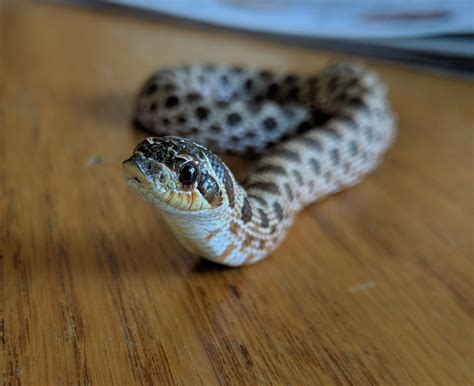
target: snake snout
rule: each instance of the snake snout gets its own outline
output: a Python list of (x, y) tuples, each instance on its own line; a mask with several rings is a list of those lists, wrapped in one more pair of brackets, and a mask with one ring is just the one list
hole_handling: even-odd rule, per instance
[(123, 169), (125, 177), (129, 180), (133, 180), (137, 183), (142, 184), (148, 187), (151, 187), (151, 183), (142, 171), (134, 158), (133, 157), (128, 159), (123, 162)]

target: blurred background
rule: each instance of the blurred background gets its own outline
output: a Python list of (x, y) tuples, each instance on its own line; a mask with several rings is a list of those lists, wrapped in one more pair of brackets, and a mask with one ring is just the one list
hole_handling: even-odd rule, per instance
[(453, 0), (449, 1), (427, 0), (404, 1), (398, 0), (361, 0), (357, 1), (339, 0), (180, 0), (130, 0), (92, 1), (71, 1), (78, 4), (137, 13), (156, 18), (171, 18), (183, 21), (243, 31), (289, 42), (359, 55), (373, 56), (401, 62), (439, 72), (447, 72), (471, 77), (474, 70), (474, 2), (470, 0)]
[[(0, 377), (6, 385), (438, 385), (474, 385), (474, 240), (473, 236), (474, 192), (473, 166), (474, 100), (473, 63), (473, 1), (402, 1), (230, 0), (80, 1), (0, 0)], [(392, 107), (397, 116), (398, 138), (378, 169), (358, 186), (310, 206), (299, 215), (289, 236), (271, 258), (245, 269), (222, 269), (184, 250), (158, 212), (129, 190), (122, 176), (122, 162), (148, 133), (131, 127), (138, 89), (153, 71), (185, 64), (212, 62), (310, 76), (329, 63), (347, 60), (362, 61), (386, 83)], [(245, 163), (238, 158), (230, 165), (234, 172), (245, 172)]]

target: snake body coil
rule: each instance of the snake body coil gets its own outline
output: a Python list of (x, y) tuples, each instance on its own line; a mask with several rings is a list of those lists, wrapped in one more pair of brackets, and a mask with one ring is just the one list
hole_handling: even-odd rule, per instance
[[(131, 158), (123, 162), (127, 183), (145, 200), (159, 207), (172, 230), (185, 247), (194, 253), (219, 263), (232, 266), (254, 263), (264, 258), (277, 248), (285, 236), (297, 213), (306, 205), (358, 182), (376, 167), (395, 136), (394, 120), (387, 101), (385, 90), (375, 75), (357, 64), (337, 64), (328, 67), (316, 76), (301, 78), (291, 74), (278, 76), (266, 71), (253, 71), (223, 66), (194, 66), (159, 71), (147, 82), (139, 96), (136, 119), (146, 129), (160, 136), (148, 138), (138, 144)], [(212, 152), (202, 145), (219, 152), (229, 151), (239, 154), (256, 154), (260, 156), (243, 184), (239, 184), (227, 166)]]

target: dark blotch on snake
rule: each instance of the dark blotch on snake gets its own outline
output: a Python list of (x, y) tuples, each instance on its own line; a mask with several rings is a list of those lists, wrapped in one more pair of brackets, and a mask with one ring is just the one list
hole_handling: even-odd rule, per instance
[(230, 175), (225, 166), (223, 166), (223, 174), (224, 174), (223, 178), (224, 184), (228, 198), (229, 202), (229, 206), (234, 209), (235, 203), (235, 199), (234, 188), (231, 176)]
[(340, 133), (335, 129), (330, 127), (324, 126), (320, 128), (319, 129), (319, 130), (329, 134), (330, 135), (334, 138), (336, 139), (340, 139), (341, 137)]
[(151, 95), (156, 92), (158, 87), (157, 87), (156, 83), (154, 83), (150, 84), (146, 89), (145, 92), (147, 95)]
[(297, 80), (298, 79), (296, 75), (292, 74), (287, 74), (289, 75), (285, 76), (284, 81), (286, 83), (295, 83)]
[(346, 83), (345, 87), (347, 90), (351, 88), (352, 88), (360, 83), (359, 79), (355, 78), (354, 78), (347, 82), (347, 85)]
[(283, 158), (289, 160), (297, 162), (300, 161), (300, 157), (298, 153), (294, 151), (284, 148), (278, 148), (272, 151), (272, 155), (275, 155)]
[(320, 167), (319, 163), (316, 159), (312, 158), (309, 161), (310, 164), (313, 170), (316, 174), (320, 174)]
[(263, 70), (259, 72), (259, 76), (263, 78), (264, 79), (268, 79), (272, 77), (272, 73), (266, 70)]
[(280, 193), (278, 186), (274, 183), (270, 182), (255, 182), (247, 185), (247, 189), (256, 189), (276, 194)]
[(266, 200), (259, 196), (253, 195), (254, 194), (249, 194), (249, 197), (253, 199), (253, 200), (257, 202), (262, 206), (267, 206), (268, 204)]
[(202, 174), (197, 187), (200, 192), (205, 199), (210, 203), (217, 199), (221, 198), (221, 193), (219, 189), (219, 185), (217, 183), (214, 178), (207, 174)]
[(201, 121), (206, 120), (209, 115), (209, 110), (206, 108), (201, 106), (197, 108), (195, 112), (196, 113), (196, 117)]
[(245, 148), (245, 152), (250, 156), (254, 155), (258, 153), (258, 149), (255, 147), (251, 145), (246, 145)]
[(235, 65), (231, 67), (231, 71), (235, 73), (239, 73), (243, 72), (243, 68), (242, 67), (238, 65)]
[(310, 77), (309, 79), (308, 77), (309, 91), (308, 89), (309, 98), (310, 98), (312, 102), (314, 102), (317, 96), (319, 89), (319, 81), (317, 77)]
[[(216, 177), (220, 180), (224, 182), (224, 186), (228, 197), (230, 207), (233, 208), (235, 204), (234, 190), (232, 180), (226, 167), (219, 158), (210, 152), (207, 152), (206, 155), (211, 165)], [(218, 193), (220, 195), (219, 187), (216, 181), (212, 177), (208, 175), (201, 179), (200, 185), (204, 192), (206, 192), (207, 196), (203, 194), (208, 201), (214, 199)]]
[(349, 172), (351, 167), (349, 162), (345, 162), (347, 163), (344, 163), (343, 168), (344, 166), (344, 173), (348, 173)]
[(349, 148), (352, 156), (353, 156), (357, 155), (358, 151), (358, 147), (356, 142), (355, 141), (351, 141), (349, 144)]
[(298, 138), (298, 141), (301, 142), (306, 146), (312, 147), (313, 148), (319, 151), (321, 151), (323, 148), (321, 144), (318, 140), (311, 137), (312, 136), (305, 135), (307, 136), (302, 136)]
[(302, 133), (310, 129), (311, 128), (311, 124), (307, 121), (304, 121), (300, 123), (297, 128), (297, 133)]
[(337, 119), (340, 121), (342, 121), (349, 129), (353, 130), (357, 130), (358, 128), (359, 127), (355, 124), (353, 115), (350, 113), (346, 111), (341, 111)]
[(253, 213), (252, 214), (252, 209), (249, 202), (247, 198), (244, 198), (244, 203), (241, 210), (242, 218), (242, 222), (243, 220), (245, 224), (251, 220)]
[(298, 184), (301, 185), (303, 184), (303, 179), (301, 175), (297, 170), (293, 170), (293, 172), (292, 172), (296, 179)]
[(274, 202), (273, 204), (273, 208), (277, 217), (277, 218), (279, 221), (283, 220), (284, 214), (283, 215), (283, 210), (281, 206), (278, 202)]
[(330, 155), (334, 165), (340, 164), (339, 163), (340, 159), (339, 151), (336, 149), (332, 149), (330, 153)]
[(307, 79), (309, 85), (313, 88), (317, 88), (319, 83), (319, 78), (316, 76), (312, 76)]
[(187, 94), (187, 98), (186, 96), (188, 102), (194, 102), (199, 100), (203, 97), (198, 93), (191, 93)]
[(272, 83), (267, 90), (267, 92), (266, 94), (268, 99), (274, 99), (278, 96), (280, 89), (279, 85), (275, 83)]
[(364, 103), (363, 99), (359, 96), (354, 96), (352, 97), (346, 101), (346, 104), (351, 107), (356, 108), (360, 107), (365, 104)]
[(240, 123), (242, 119), (240, 115), (236, 113), (232, 113), (227, 116), (227, 121), (229, 125), (234, 126)]
[(269, 222), (267, 214), (260, 208), (258, 209), (261, 220), (261, 226), (263, 227), (267, 227), (269, 226)]
[(216, 133), (222, 132), (222, 127), (218, 125), (211, 125), (209, 129), (211, 132)]
[(227, 101), (220, 101), (216, 102), (217, 107), (221, 108), (225, 108), (229, 106), (229, 102)]
[(284, 176), (284, 175), (288, 175), (287, 174), (286, 170), (282, 167), (277, 165), (262, 165), (264, 166), (260, 166), (256, 171), (258, 173), (271, 173)]
[(169, 96), (166, 101), (166, 107), (168, 108), (172, 108), (177, 106), (178, 104), (179, 106), (179, 99), (175, 96)]
[(366, 136), (369, 143), (373, 141), (373, 132), (371, 128), (369, 127), (367, 127), (365, 131)]
[(245, 82), (245, 88), (248, 92), (249, 91), (253, 88), (253, 80), (251, 79), (247, 79)]
[(316, 126), (319, 126), (324, 124), (329, 121), (332, 117), (332, 115), (325, 112), (320, 109), (316, 108), (311, 111), (313, 124)]
[(223, 74), (220, 78), (220, 80), (223, 85), (227, 85), (229, 83), (229, 79), (227, 75)]
[(293, 87), (293, 88), (289, 90), (287, 95), (287, 99), (293, 101), (298, 100), (300, 92), (300, 89), (297, 87)]
[(225, 166), (223, 164), (218, 157), (211, 153), (208, 153), (207, 156), (213, 169), (216, 176), (216, 177), (225, 182), (226, 174)]
[(172, 84), (166, 84), (164, 87), (164, 88), (167, 92), (171, 92), (176, 90), (176, 85)]
[(292, 201), (293, 201), (294, 197), (292, 190), (289, 184), (287, 183), (284, 184), (285, 190), (289, 200)]
[(328, 88), (331, 90), (335, 90), (333, 89), (337, 88), (338, 84), (338, 79), (335, 77), (334, 77), (330, 79), (328, 83)]
[(277, 123), (275, 119), (271, 117), (267, 118), (263, 121), (263, 126), (265, 130), (269, 131), (273, 131), (277, 127)]

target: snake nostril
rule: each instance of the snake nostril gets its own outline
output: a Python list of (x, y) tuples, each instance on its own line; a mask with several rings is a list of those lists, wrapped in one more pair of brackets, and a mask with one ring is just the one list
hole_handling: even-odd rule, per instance
[(165, 183), (167, 181), (167, 177), (165, 173), (161, 172), (158, 177), (158, 178), (160, 182), (161, 183)]
[(133, 177), (133, 180), (138, 183), (141, 183), (140, 179), (136, 177)]

